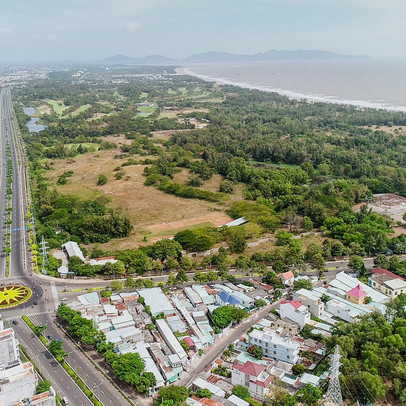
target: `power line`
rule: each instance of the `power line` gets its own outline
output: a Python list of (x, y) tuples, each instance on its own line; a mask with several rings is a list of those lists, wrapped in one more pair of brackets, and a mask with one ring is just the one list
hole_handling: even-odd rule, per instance
[(330, 378), (329, 385), (323, 404), (325, 406), (342, 406), (343, 403), (340, 384), (339, 380), (339, 376), (340, 360), (341, 356), (339, 352), (339, 347), (337, 344), (332, 358), (332, 363), (330, 369)]

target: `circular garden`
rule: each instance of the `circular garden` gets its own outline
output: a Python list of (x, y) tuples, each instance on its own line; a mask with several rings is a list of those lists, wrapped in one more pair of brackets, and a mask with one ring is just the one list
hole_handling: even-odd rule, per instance
[(17, 306), (29, 300), (33, 293), (29, 287), (21, 285), (10, 285), (6, 286), (0, 286), (0, 308), (9, 308)]

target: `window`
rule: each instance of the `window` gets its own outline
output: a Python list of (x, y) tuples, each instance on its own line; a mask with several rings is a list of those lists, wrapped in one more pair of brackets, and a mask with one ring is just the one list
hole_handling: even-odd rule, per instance
[(276, 354), (276, 351), (273, 351), (273, 354)]
[(290, 359), (290, 357), (291, 356), (287, 355), (287, 359)]

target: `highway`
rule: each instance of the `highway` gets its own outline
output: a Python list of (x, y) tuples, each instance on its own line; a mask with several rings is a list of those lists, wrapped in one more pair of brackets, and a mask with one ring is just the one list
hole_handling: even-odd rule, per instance
[[(30, 357), (37, 363), (44, 375), (50, 380), (61, 396), (67, 396), (72, 406), (88, 405), (92, 404), (70, 376), (58, 365), (44, 346), (31, 332), (20, 318), (24, 314), (31, 315), (36, 314), (34, 322), (40, 325), (48, 324), (50, 332), (55, 337), (64, 338), (59, 330), (53, 330), (53, 320), (59, 301), (55, 282), (48, 278), (42, 279), (32, 272), (31, 265), (28, 259), (27, 234), (25, 216), (27, 211), (25, 165), (20, 136), (9, 89), (3, 88), (0, 95), (0, 143), (1, 168), (0, 191), (0, 236), (1, 248), (4, 249), (4, 239), (6, 232), (4, 225), (4, 214), (6, 202), (6, 195), (5, 188), (7, 164), (6, 148), (8, 140), (10, 146), (13, 169), (12, 184), (13, 188), (12, 201), (12, 221), (10, 267), (10, 275), (6, 277), (5, 270), (6, 260), (4, 256), (0, 256), (0, 283), (3, 285), (15, 283), (25, 284), (33, 290), (33, 297), (23, 305), (15, 308), (1, 310), (1, 315), (8, 322), (19, 319), (18, 325), (10, 324), (16, 331), (18, 337)], [(78, 375), (92, 388), (96, 384), (100, 386), (94, 391), (104, 405), (128, 405), (128, 401), (124, 399), (119, 391), (98, 371), (87, 360), (66, 338), (63, 346), (71, 353), (70, 358)]]

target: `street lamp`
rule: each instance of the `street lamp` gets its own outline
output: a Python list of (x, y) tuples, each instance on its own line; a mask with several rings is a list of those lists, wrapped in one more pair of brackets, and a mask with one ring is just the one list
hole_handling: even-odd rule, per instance
[(95, 389), (97, 389), (97, 398), (100, 399), (99, 394), (99, 388), (102, 384), (102, 383), (101, 381), (98, 385), (94, 385), (93, 387), (93, 391)]

